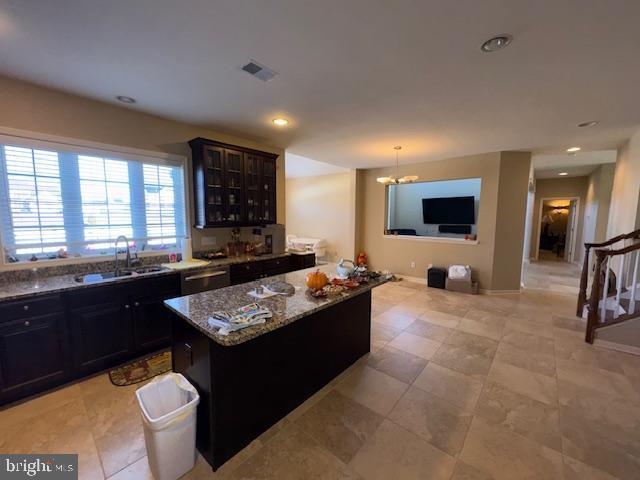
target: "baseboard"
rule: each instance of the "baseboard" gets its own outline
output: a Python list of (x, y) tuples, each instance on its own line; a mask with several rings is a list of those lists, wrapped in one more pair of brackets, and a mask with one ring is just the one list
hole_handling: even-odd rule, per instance
[(521, 293), (521, 289), (513, 290), (496, 290), (484, 289), (480, 289), (480, 293), (489, 295), (502, 294), (519, 294)]
[(640, 347), (631, 346), (608, 341), (595, 338), (593, 345), (596, 347), (601, 347), (606, 349), (613, 350), (640, 356)]
[(408, 276), (404, 275), (395, 275), (399, 278), (403, 278), (401, 279), (414, 283), (422, 284), (426, 285), (426, 278)]

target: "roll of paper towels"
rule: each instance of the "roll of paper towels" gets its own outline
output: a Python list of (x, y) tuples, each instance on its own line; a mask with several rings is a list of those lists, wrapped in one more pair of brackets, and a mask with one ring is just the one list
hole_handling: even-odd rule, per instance
[(186, 237), (182, 239), (181, 250), (182, 257), (182, 261), (188, 261), (192, 259), (192, 244), (191, 239), (190, 237)]

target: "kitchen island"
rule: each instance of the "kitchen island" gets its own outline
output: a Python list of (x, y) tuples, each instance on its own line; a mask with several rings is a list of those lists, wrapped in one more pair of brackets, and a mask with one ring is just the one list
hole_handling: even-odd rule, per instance
[[(197, 420), (197, 448), (215, 471), (221, 465), (369, 351), (371, 320), (371, 289), (386, 282), (383, 277), (334, 296), (317, 299), (307, 293), (305, 277), (313, 268), (212, 291), (166, 300), (165, 305), (173, 312), (173, 369), (186, 376), (198, 390), (201, 397)], [(224, 336), (208, 324), (208, 318), (214, 311), (234, 309), (255, 301), (273, 312), (273, 317), (264, 323)], [(257, 301), (247, 293), (256, 287), (275, 281), (284, 281), (296, 287), (292, 296), (277, 296)], [(326, 273), (335, 273), (335, 265), (330, 264), (318, 268)]]

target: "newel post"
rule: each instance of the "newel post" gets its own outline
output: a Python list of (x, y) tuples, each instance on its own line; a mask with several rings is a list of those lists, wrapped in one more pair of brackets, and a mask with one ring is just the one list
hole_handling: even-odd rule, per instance
[(589, 343), (593, 343), (595, 331), (598, 323), (600, 292), (601, 272), (604, 259), (606, 254), (606, 250), (595, 250), (596, 259), (596, 263), (588, 309), (587, 324), (585, 341)]
[(585, 304), (587, 300), (587, 295), (586, 295), (588, 280), (588, 273), (590, 261), (589, 255), (591, 246), (589, 244), (585, 244), (585, 252), (583, 266), (581, 274), (580, 287), (578, 298), (577, 310), (576, 311), (576, 316), (581, 317), (583, 313), (583, 309)]

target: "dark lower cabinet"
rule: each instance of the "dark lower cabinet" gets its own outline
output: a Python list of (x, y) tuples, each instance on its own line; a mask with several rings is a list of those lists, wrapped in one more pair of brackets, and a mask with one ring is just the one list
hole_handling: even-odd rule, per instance
[(231, 265), (230, 270), (230, 282), (233, 285), (254, 281), (263, 278), (271, 276), (279, 275), (315, 266), (315, 254), (311, 253), (302, 255), (293, 255), (245, 263)]
[[(180, 296), (179, 274), (170, 274), (138, 279), (134, 281), (81, 288), (60, 294), (42, 295), (25, 299), (0, 303), (0, 406), (81, 377), (107, 369), (142, 355), (171, 346), (172, 317), (163, 300)], [(242, 283), (266, 276), (283, 273), (300, 268), (291, 264), (290, 257), (286, 256), (231, 266), (232, 283)]]
[(290, 262), (292, 271), (315, 267), (316, 263), (315, 254), (313, 253), (308, 253), (306, 254), (292, 254), (290, 257)]
[(0, 401), (6, 398), (18, 398), (38, 390), (42, 390), (65, 381), (70, 375), (70, 369), (66, 336), (65, 313), (53, 313), (32, 317), (28, 317), (0, 324)]
[(70, 331), (72, 348), (76, 373), (85, 374), (96, 372), (116, 364), (130, 356), (133, 350), (132, 320), (130, 306), (114, 303), (108, 303), (72, 310), (70, 314)]

